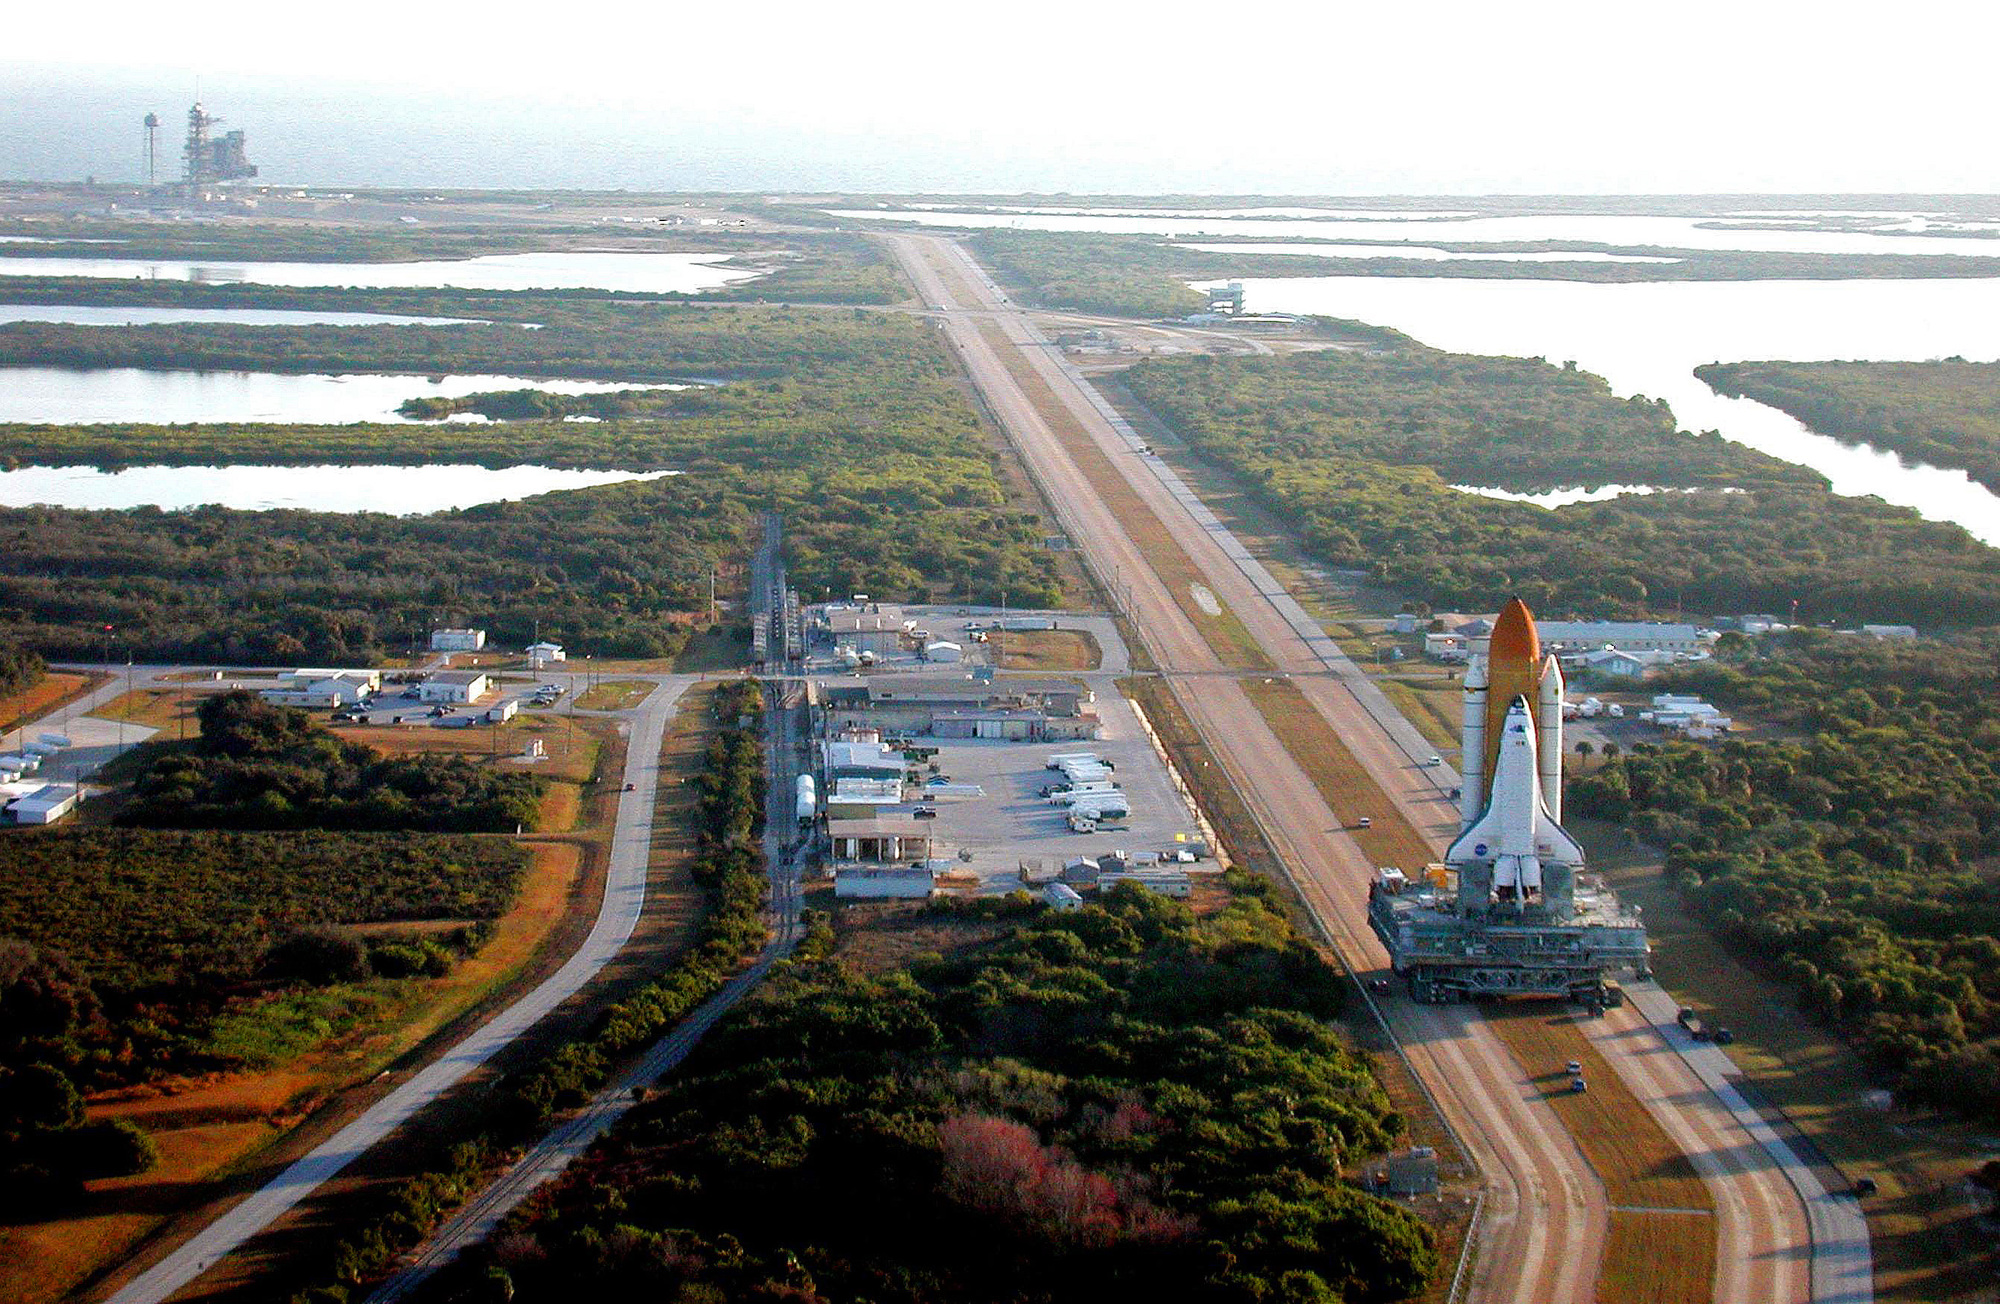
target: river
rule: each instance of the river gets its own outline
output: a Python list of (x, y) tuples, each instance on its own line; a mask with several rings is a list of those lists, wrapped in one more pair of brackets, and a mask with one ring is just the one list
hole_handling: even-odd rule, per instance
[(174, 466), (144, 465), (111, 472), (80, 466), (35, 466), (0, 472), (0, 507), (13, 508), (42, 504), (76, 508), (115, 509), (149, 506), (171, 509), (215, 505), (251, 511), (288, 508), (337, 513), (376, 512), (399, 515), (439, 511), (632, 480), (647, 480), (678, 473), (558, 469), (530, 464), (496, 468), (465, 464), (433, 464), (417, 466)]
[(1986, 543), (2000, 545), (2000, 498), (1959, 471), (1910, 464), (1890, 453), (1820, 435), (1768, 405), (1718, 395), (1693, 375), (1693, 368), (1712, 361), (1779, 360), (1921, 360), (1955, 355), (1981, 361), (2000, 357), (2000, 280), (1969, 279), (1710, 282), (1595, 284), (1527, 280), (1334, 277), (1250, 279), (1244, 282), (1247, 309), (1325, 314), (1393, 327), (1437, 348), (1458, 352), (1568, 360), (1607, 379), (1615, 393), (1666, 399), (1684, 429), (1718, 431), (1726, 437), (1825, 474), (1841, 495), (1876, 495), (1935, 519), (1957, 522)]

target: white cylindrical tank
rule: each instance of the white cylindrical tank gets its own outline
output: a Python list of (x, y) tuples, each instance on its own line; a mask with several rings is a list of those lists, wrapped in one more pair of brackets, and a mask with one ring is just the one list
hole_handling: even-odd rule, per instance
[(1464, 682), (1461, 739), (1461, 796), (1460, 800), (1461, 830), (1469, 827), (1484, 812), (1484, 740), (1488, 682), (1484, 662), (1476, 659), (1468, 669)]
[(816, 782), (811, 774), (800, 774), (796, 781), (796, 812), (798, 820), (807, 821), (814, 819), (817, 814)]
[(1537, 714), (1537, 769), (1543, 800), (1551, 818), (1560, 825), (1562, 818), (1562, 752), (1564, 731), (1562, 715), (1563, 680), (1556, 657), (1550, 654), (1546, 660), (1539, 681), (1539, 700)]

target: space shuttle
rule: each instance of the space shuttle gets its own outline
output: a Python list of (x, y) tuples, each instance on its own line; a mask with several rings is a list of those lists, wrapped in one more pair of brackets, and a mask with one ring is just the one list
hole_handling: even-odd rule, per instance
[(1532, 903), (1566, 914), (1573, 900), (1575, 873), (1585, 860), (1581, 847), (1562, 827), (1563, 680), (1555, 656), (1542, 654), (1532, 615), (1524, 603), (1514, 598), (1503, 608), (1492, 632), (1487, 658), (1470, 666), (1464, 684), (1459, 833), (1446, 853), (1446, 862), (1459, 870), (1461, 904), (1474, 909), (1490, 902), (1524, 911)]

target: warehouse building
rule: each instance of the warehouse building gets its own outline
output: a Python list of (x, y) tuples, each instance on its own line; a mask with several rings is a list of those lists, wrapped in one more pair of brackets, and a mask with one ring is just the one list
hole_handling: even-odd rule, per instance
[(839, 861), (890, 864), (928, 863), (931, 857), (932, 835), (926, 824), (913, 818), (892, 816), (857, 818), (834, 817), (830, 813), (828, 826), (834, 860)]
[(259, 690), (260, 699), (270, 704), (310, 708), (337, 708), (355, 703), (376, 691), (380, 684), (379, 672), (363, 670), (340, 671), (334, 670), (300, 669), (280, 675), (280, 687)]
[(1097, 738), (1101, 721), (1087, 706), (1095, 700), (1090, 690), (1073, 681), (1056, 679), (975, 679), (963, 676), (880, 676), (864, 684), (819, 685), (815, 691), (832, 728), (874, 728), (896, 734), (934, 734), (953, 737), (1019, 737), (1025, 740)]
[(79, 800), (80, 789), (74, 785), (51, 784), (42, 786), (8, 804), (5, 812), (15, 823), (25, 825), (43, 825), (54, 824), (74, 810)]
[(476, 671), (445, 671), (432, 675), (419, 686), (419, 699), (426, 702), (453, 704), (469, 703), (486, 694), (492, 685), (488, 674)]
[(837, 649), (873, 653), (879, 656), (892, 654), (900, 650), (906, 627), (900, 608), (878, 608), (874, 610), (832, 610), (826, 616), (826, 631)]
[(876, 741), (870, 742), (839, 740), (824, 744), (827, 775), (832, 779), (850, 778), (901, 779), (907, 765), (902, 754)]
[(486, 631), (479, 629), (441, 629), (430, 632), (430, 651), (442, 652), (478, 651), (485, 647), (487, 636)]

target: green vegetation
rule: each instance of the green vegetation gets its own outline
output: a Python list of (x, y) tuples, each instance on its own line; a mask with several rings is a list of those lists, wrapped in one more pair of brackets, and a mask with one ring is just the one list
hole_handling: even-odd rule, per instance
[[(274, 224), (235, 226), (205, 225), (197, 231), (178, 230), (155, 223), (98, 223), (66, 229), (40, 223), (8, 230), (56, 241), (48, 244), (9, 244), (8, 257), (79, 257), (184, 258), (205, 261), (267, 261), (389, 263), (570, 250), (628, 253), (699, 253), (747, 267), (772, 269), (754, 280), (699, 293), (619, 294), (626, 299), (817, 302), (839, 304), (894, 303), (908, 291), (879, 245), (859, 234), (830, 232), (765, 233), (673, 230), (638, 235), (612, 234), (597, 226), (511, 228), (488, 225), (413, 230)], [(145, 298), (104, 297), (104, 288), (77, 285), (94, 278), (20, 278), (33, 298), (18, 298), (10, 277), (9, 298), (16, 302), (161, 302), (149, 288)], [(235, 305), (326, 307), (316, 288), (240, 286), (210, 287), (250, 293), (227, 296)], [(604, 290), (532, 292), (567, 297), (605, 297)], [(65, 234), (88, 240), (120, 239), (114, 251), (101, 244), (61, 242)], [(196, 288), (191, 283), (132, 282), (127, 285), (183, 286), (174, 296)], [(39, 298), (55, 286), (59, 298)], [(337, 293), (372, 293), (331, 287)]]
[(141, 656), (272, 662), (371, 660), (420, 636), (440, 608), (475, 611), (498, 643), (524, 645), (537, 629), (602, 656), (672, 657), (688, 637), (674, 616), (706, 607), (710, 566), (734, 564), (761, 511), (783, 514), (793, 581), (808, 595), (863, 591), (890, 597), (1057, 604), (1061, 587), (1037, 517), (1011, 508), (950, 361), (926, 325), (903, 317), (835, 310), (742, 308), (599, 309), (570, 327), (233, 328), (218, 335), (152, 327), (97, 333), (123, 342), (91, 344), (87, 327), (59, 339), (121, 359), (331, 368), (556, 370), (633, 380), (719, 372), (760, 378), (658, 396), (648, 417), (589, 424), (523, 420), (501, 437), (475, 426), (5, 427), (10, 455), (43, 463), (428, 462), (447, 460), (625, 468), (681, 467), (687, 474), (412, 518), (291, 512), (22, 509), (0, 512), (0, 536), (11, 561), (0, 578), (0, 634), (50, 654), (87, 655), (104, 623), (114, 623)]
[(1923, 462), (1966, 470), (1974, 479), (2000, 494), (2000, 363), (1969, 363), (1961, 359), (1921, 362), (1747, 362), (1699, 366), (1694, 374), (1725, 395), (1746, 397), (1775, 406), (1822, 433), (1867, 442)]
[(494, 1092), (477, 1131), (452, 1145), (441, 1167), (410, 1180), (389, 1196), (379, 1217), (334, 1246), (328, 1259), (312, 1272), (316, 1282), (293, 1295), (295, 1304), (345, 1304), (360, 1286), (379, 1277), (397, 1253), (421, 1240), (443, 1216), (477, 1189), (498, 1158), (545, 1130), (558, 1114), (583, 1106), (605, 1085), (616, 1067), (656, 1040), (721, 988), (746, 955), (766, 942), (764, 860), (757, 844), (763, 816), (762, 693), (756, 681), (740, 680), (718, 690), (712, 708), (718, 728), (697, 778), (699, 855), (690, 872), (707, 897), (707, 909), (695, 939), (669, 971), (600, 1013), (586, 1034), (504, 1080)]
[[(1173, 237), (979, 228), (964, 237), (981, 262), (999, 272), (1025, 300), (1049, 307), (1136, 317), (1176, 316), (1199, 310), (1205, 302), (1186, 282), (1251, 277), (1400, 276), (1609, 282), (1707, 280), (1902, 278), (2000, 275), (2000, 258), (1917, 255), (1832, 255), (1628, 247), (1572, 242), (1458, 243), (1418, 239), (1424, 246), (1465, 253), (1570, 251), (1644, 256), (1671, 260), (1652, 262), (1537, 262), (1376, 257), (1359, 258), (1247, 252), (1217, 253), (1183, 247), (1174, 241), (1251, 245), (1256, 236)], [(1379, 240), (1327, 239), (1287, 235), (1267, 238), (1275, 242), (1380, 245)], [(1407, 238), (1409, 228), (1398, 228), (1397, 239)]]
[[(427, 834), (239, 833), (92, 828), (19, 832), (0, 839), (0, 870), (10, 890), (0, 897), (0, 933), (68, 956), (106, 1000), (149, 999), (161, 993), (223, 990), (273, 972), (340, 978), (365, 975), (345, 946), (328, 940), (336, 926), (394, 921), (482, 922), (498, 918), (512, 900), (526, 855), (503, 841)], [(120, 1056), (113, 1054), (100, 1065), (112, 1073)]]
[(383, 756), (367, 746), (338, 739), (302, 709), (267, 705), (247, 691), (234, 691), (205, 697), (197, 709), (202, 731), (195, 741), (179, 745), (155, 744), (132, 781), (132, 798), (118, 814), (123, 825), (148, 828), (419, 830), (434, 832), (508, 832), (532, 824), (546, 784), (536, 776), (481, 767), (463, 756)]
[(1012, 920), (991, 943), (874, 978), (834, 961), (803, 962), (783, 974), (699, 1048), (682, 1076), (637, 1110), (548, 1199), (439, 1289), (445, 1298), (474, 1299), (501, 1282), (520, 1301), (555, 1299), (580, 1288), (670, 1299), (976, 1301), (1125, 1299), (1354, 1301), (1400, 1299), (1420, 1291), (1437, 1264), (1428, 1232), (1414, 1217), (1342, 1183), (1342, 1168), (1394, 1139), (1402, 1125), (1366, 1069), (1320, 1021), (1340, 1005), (1340, 980), (1255, 893), (1202, 920), (1184, 906), (1128, 887), (1076, 912), (1042, 912), (1025, 900), (972, 916)]
[(1675, 672), (1662, 686), (1698, 691), (1726, 706), (1803, 730), (1796, 742), (1639, 745), (1573, 781), (1570, 797), (1580, 812), (1625, 821), (1668, 851), (1666, 866), (1696, 911), (1750, 962), (1788, 981), (1804, 1010), (1838, 1027), (1906, 1102), (2000, 1120), (2000, 890), (1994, 881), (2000, 837), (2000, 696), (1994, 685), (2000, 636), (1905, 645), (1803, 632), (1728, 651), (1724, 664)]
[(1394, 353), (1361, 355), (1332, 351), (1293, 356), (1140, 363), (1126, 374), (1130, 387), (1184, 430), (1198, 434), (1204, 454), (1235, 461), (1261, 454), (1299, 459), (1335, 447), (1343, 457), (1400, 466), (1429, 466), (1447, 480), (1524, 491), (1638, 482), (1665, 487), (1824, 486), (1818, 473), (1709, 434), (1680, 432), (1666, 404), (1640, 397), (1617, 399), (1601, 376), (1532, 359), (1451, 354), (1412, 344)]
[(0, 698), (23, 692), (40, 682), (46, 672), (46, 666), (41, 657), (13, 642), (0, 642)]
[[(16, 833), (0, 839), (0, 873), (10, 888), (0, 899), (0, 950), (21, 945), (64, 967), (82, 1012), (62, 1038), (64, 1072), (83, 1088), (108, 1087), (174, 1074), (277, 1063), (356, 1024), (382, 1003), (395, 979), (443, 973), (483, 941), (486, 925), (509, 907), (525, 867), (525, 853), (504, 841), (424, 834), (242, 833), (73, 828)], [(347, 925), (435, 920), (429, 931), (363, 941)]]
[[(1282, 358), (1197, 358), (1144, 362), (1126, 373), (1127, 385), (1204, 457), (1233, 473), (1264, 506), (1295, 525), (1308, 550), (1335, 566), (1360, 570), (1437, 607), (1489, 608), (1511, 594), (1548, 613), (1580, 610), (1603, 616), (1644, 614), (1674, 603), (1720, 612), (1784, 608), (1795, 599), (1804, 618), (1966, 624), (2000, 621), (2000, 557), (1955, 526), (1932, 523), (1876, 500), (1835, 496), (1811, 473), (1717, 439), (1675, 432), (1670, 414), (1653, 402), (1615, 399), (1595, 378), (1534, 361), (1499, 360), (1418, 349), (1390, 359), (1331, 350)], [(1449, 483), (1473, 479), (1517, 491), (1595, 480), (1703, 488), (1549, 509), (1470, 496)]]
[(47, 1213), (50, 1203), (76, 1199), (84, 1179), (144, 1171), (156, 1158), (149, 1140), (124, 1121), (87, 1123), (76, 1078), (84, 1053), (80, 1039), (103, 1016), (84, 976), (59, 955), (44, 953), (16, 938), (0, 937), (0, 1216)]

